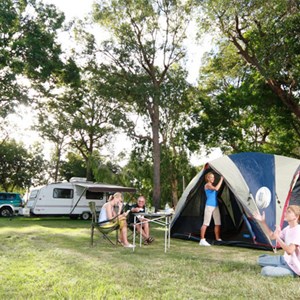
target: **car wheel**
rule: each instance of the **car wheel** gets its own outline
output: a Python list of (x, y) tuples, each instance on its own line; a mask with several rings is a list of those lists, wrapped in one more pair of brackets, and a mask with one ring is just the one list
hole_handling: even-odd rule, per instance
[(84, 220), (89, 220), (90, 218), (90, 213), (88, 212), (83, 212), (81, 215), (81, 219)]
[(9, 217), (13, 216), (13, 210), (9, 207), (4, 207), (0, 209), (0, 216), (3, 217)]

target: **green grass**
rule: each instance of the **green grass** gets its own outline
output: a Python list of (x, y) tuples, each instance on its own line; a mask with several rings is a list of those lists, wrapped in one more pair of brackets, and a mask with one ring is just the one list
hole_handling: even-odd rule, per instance
[(97, 237), (94, 248), (90, 246), (90, 221), (70, 220), (66, 218), (29, 218), (17, 217), (13, 219), (0, 218), (0, 236), (1, 240), (0, 251), (0, 299), (300, 299), (300, 278), (265, 278), (260, 275), (260, 267), (256, 265), (257, 256), (266, 252), (257, 250), (222, 246), (199, 247), (198, 243), (175, 239), (171, 239), (171, 248), (168, 253), (164, 253), (164, 233), (160, 228), (152, 226), (152, 234), (156, 239), (153, 245), (137, 247), (135, 251), (121, 247), (112, 247), (105, 241)]

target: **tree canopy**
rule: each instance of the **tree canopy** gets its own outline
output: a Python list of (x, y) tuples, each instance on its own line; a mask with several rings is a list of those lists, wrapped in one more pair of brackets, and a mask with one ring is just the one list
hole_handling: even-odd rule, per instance
[[(131, 111), (143, 117), (143, 121), (147, 123), (151, 131), (150, 135), (132, 133), (137, 138), (150, 141), (153, 151), (153, 198), (155, 207), (159, 209), (161, 195), (160, 180), (161, 146), (160, 142), (161, 134), (161, 115), (164, 108), (164, 97), (162, 89), (168, 73), (173, 66), (181, 61), (185, 55), (185, 50), (183, 43), (186, 38), (186, 30), (190, 18), (189, 13), (192, 7), (192, 1), (134, 0), (122, 0), (118, 1), (106, 1), (96, 2), (94, 6), (94, 20), (101, 25), (111, 33), (111, 39), (104, 42), (100, 50), (108, 59), (110, 72), (119, 81), (115, 88), (119, 88), (122, 92), (124, 102), (128, 103)], [(130, 119), (125, 122), (130, 123)]]
[(58, 30), (61, 28), (64, 20), (64, 15), (58, 11), (54, 5), (47, 5), (34, 0), (3, 0), (0, 4), (0, 68), (1, 72), (0, 77), (0, 112), (1, 116), (5, 116), (14, 109), (14, 107), (20, 103), (28, 101), (29, 95), (29, 88), (32, 88), (35, 84), (44, 82), (52, 76), (56, 81), (67, 79), (67, 70), (69, 68), (69, 62), (61, 60), (62, 50), (56, 39)]
[(277, 96), (292, 113), (300, 120), (299, 91), (300, 85), (299, 75), (300, 57), (299, 53), (300, 45), (300, 10), (299, 1), (273, 0), (268, 1), (258, 0), (253, 1), (247, 0), (242, 1), (234, 0), (205, 0), (199, 2), (203, 11), (200, 27), (220, 32), (220, 38), (227, 38), (235, 47), (240, 56), (250, 65), (256, 69)]
[(17, 188), (18, 189), (24, 189), (30, 187), (34, 183), (42, 183), (43, 179), (39, 176), (46, 173), (44, 173), (46, 164), (42, 155), (38, 154), (40, 152), (40, 148), (36, 146), (36, 151), (29, 151), (21, 144), (13, 140), (9, 140), (1, 143), (0, 146), (0, 186), (6, 191), (12, 191)]
[(287, 108), (273, 92), (262, 77), (256, 70), (249, 67), (236, 53), (232, 44), (220, 43), (217, 52), (213, 51), (206, 59), (206, 64), (200, 69), (199, 92), (195, 95), (198, 99), (195, 104), (191, 119), (192, 126), (185, 133), (191, 149), (195, 150), (200, 147), (203, 142), (207, 149), (214, 147), (220, 147), (225, 153), (251, 151), (267, 152), (290, 156), (299, 157), (298, 149), (299, 139), (299, 121)]

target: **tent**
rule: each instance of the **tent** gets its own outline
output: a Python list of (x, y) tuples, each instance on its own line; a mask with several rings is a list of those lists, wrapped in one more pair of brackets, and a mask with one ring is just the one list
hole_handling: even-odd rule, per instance
[(206, 163), (202, 171), (195, 176), (183, 193), (177, 205), (171, 225), (171, 237), (176, 238), (188, 239), (199, 241), (200, 229), (202, 225), (206, 198), (204, 190), (205, 180), (205, 173), (214, 172), (217, 183), (221, 174), (224, 178), (224, 182), (218, 192), (218, 197), (222, 223), (221, 230), (222, 242), (214, 241), (213, 220), (207, 230), (206, 239), (211, 243), (273, 250), (277, 248), (276, 242), (270, 240), (261, 225), (252, 218), (252, 214), (256, 211), (265, 211), (267, 225), (273, 229), (279, 223), (282, 227), (286, 226), (284, 219), (284, 212), (289, 204), (300, 205), (300, 160), (272, 154), (254, 153), (240, 153), (222, 157)]

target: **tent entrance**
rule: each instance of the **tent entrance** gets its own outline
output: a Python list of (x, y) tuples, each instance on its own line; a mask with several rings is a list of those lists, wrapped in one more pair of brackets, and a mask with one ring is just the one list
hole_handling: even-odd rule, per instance
[[(242, 246), (246, 244), (248, 248), (253, 243), (253, 234), (251, 229), (251, 225), (248, 221), (241, 206), (232, 192), (226, 184), (223, 184), (218, 194), (219, 205), (221, 217), (221, 236), (223, 240), (222, 244), (237, 245)], [(199, 179), (198, 183), (190, 193), (184, 207), (183, 207), (180, 218), (173, 224), (171, 232), (172, 237), (199, 241), (200, 237), (200, 229), (203, 222), (206, 197), (204, 189), (205, 182), (204, 178), (206, 173), (213, 170), (209, 169), (205, 171)], [(214, 223), (212, 218), (210, 225), (207, 229), (206, 238), (210, 243), (216, 243), (214, 233)], [(219, 181), (219, 175), (215, 173), (216, 181)]]

